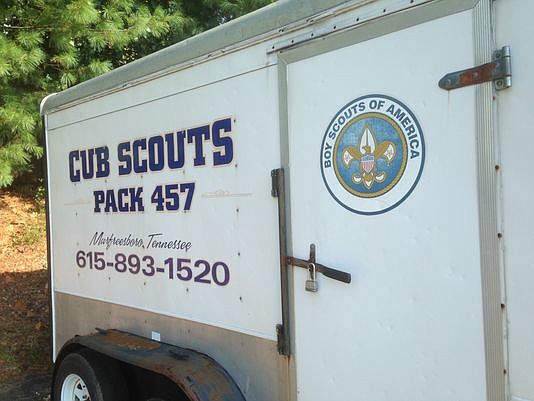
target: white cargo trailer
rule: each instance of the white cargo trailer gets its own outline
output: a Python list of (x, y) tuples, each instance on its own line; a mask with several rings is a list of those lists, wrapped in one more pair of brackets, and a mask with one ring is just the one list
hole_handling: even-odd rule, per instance
[(534, 230), (532, 175), (534, 78), (534, 3), (527, 0), (296, 0), (277, 3), (43, 100), (42, 109), (46, 138), (49, 246), (54, 369), (54, 400), (197, 400), (300, 401), (331, 400), (534, 401)]

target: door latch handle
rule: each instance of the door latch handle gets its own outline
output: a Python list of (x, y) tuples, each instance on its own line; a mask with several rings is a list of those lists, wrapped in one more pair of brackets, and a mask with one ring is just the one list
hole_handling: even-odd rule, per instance
[(310, 256), (308, 260), (301, 259), (290, 256), (287, 257), (287, 264), (308, 269), (314, 268), (315, 272), (318, 272), (332, 279), (346, 283), (351, 283), (351, 274), (346, 272), (331, 268), (316, 262), (315, 251), (315, 244), (310, 244)]

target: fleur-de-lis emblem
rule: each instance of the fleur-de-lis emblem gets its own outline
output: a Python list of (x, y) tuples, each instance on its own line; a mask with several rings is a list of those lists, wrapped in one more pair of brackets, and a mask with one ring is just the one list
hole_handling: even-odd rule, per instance
[(395, 157), (396, 151), (395, 143), (388, 141), (377, 143), (375, 136), (370, 125), (366, 122), (361, 134), (358, 146), (347, 146), (342, 152), (342, 159), (346, 168), (350, 168), (351, 164), (355, 160), (360, 163), (359, 172), (352, 175), (352, 181), (357, 184), (362, 184), (369, 190), (375, 182), (382, 183), (386, 178), (388, 174), (384, 171), (378, 172), (376, 163), (381, 157), (386, 160), (388, 166)]

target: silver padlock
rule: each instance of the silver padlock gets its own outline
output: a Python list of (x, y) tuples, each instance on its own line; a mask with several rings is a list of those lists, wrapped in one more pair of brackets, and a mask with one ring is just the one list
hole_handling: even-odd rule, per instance
[(308, 268), (309, 273), (310, 277), (305, 283), (305, 290), (311, 292), (317, 292), (318, 290), (318, 283), (316, 279), (316, 267), (315, 263), (309, 263)]

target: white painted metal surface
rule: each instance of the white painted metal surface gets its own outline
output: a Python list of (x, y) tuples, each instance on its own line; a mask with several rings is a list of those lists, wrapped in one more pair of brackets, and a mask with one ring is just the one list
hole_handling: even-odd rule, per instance
[(534, 63), (534, 55), (532, 48), (534, 10), (530, 1), (511, 0), (495, 2), (497, 19), (496, 23), (497, 45), (510, 45), (513, 53), (513, 83), (510, 89), (498, 93), (498, 118), (501, 152), (502, 193), (504, 258), (506, 285), (506, 304), (507, 326), (509, 397), (515, 401), (525, 401), (534, 400), (534, 321), (533, 317), (534, 305), (534, 293), (533, 289), (534, 277), (534, 216), (532, 212), (534, 201), (534, 191), (531, 185), (533, 170), (529, 152), (534, 146), (534, 137), (531, 130), (534, 125), (534, 116), (531, 111), (532, 95), (534, 91), (534, 79), (531, 67)]
[[(476, 132), (476, 91), (474, 86), (447, 92), (436, 87), (442, 74), (474, 66), (473, 12), (466, 11), (382, 36), (409, 14), (412, 22), (431, 19), (432, 9), (444, 13), (473, 6), (477, 1), (353, 1), (322, 13), (317, 19), (295, 21), (286, 32), (277, 30), (212, 54), (152, 73), (151, 77), (135, 75), (135, 66), (127, 70), (141, 82), (123, 82), (114, 74), (124, 87), (108, 88), (106, 77), (94, 84), (108, 91), (99, 95), (87, 87), (83, 88), (93, 99), (78, 99), (72, 89), (64, 99), (77, 99), (73, 105), (58, 103), (46, 111), (50, 186), (52, 290), (62, 299), (76, 299), (76, 306), (58, 308), (71, 319), (84, 304), (99, 305), (91, 315), (91, 327), (101, 313), (108, 324), (126, 327), (130, 318), (139, 334), (150, 333), (161, 341), (188, 345), (212, 353), (225, 362), (249, 398), (261, 400), (277, 385), (276, 394), (284, 394), (287, 366), (295, 367), (297, 400), (306, 401), (329, 399), (414, 401), (419, 400), (489, 400), (498, 396), (487, 393), (485, 345), (483, 305), (492, 305), (482, 292), (479, 230), (485, 220), (479, 218)], [(534, 195), (528, 184), (531, 169), (527, 155), (534, 142), (529, 132), (534, 122), (528, 107), (534, 84), (529, 66), (534, 63), (529, 39), (532, 35), (533, 6), (523, 0), (495, 1), (497, 47), (512, 45), (513, 88), (497, 94), (501, 166), (501, 208), (507, 348), (508, 399), (534, 401), (533, 291), (533, 219), (530, 210)], [(319, 162), (326, 129), (343, 106), (357, 98), (370, 96), (394, 99), (408, 109), (418, 121), (425, 141), (426, 160), (419, 180), (416, 169), (410, 173), (416, 185), (402, 181), (383, 198), (370, 198), (369, 216), (351, 212), (351, 193), (334, 200), (324, 183)], [(309, 57), (287, 65), (290, 203), (290, 255), (306, 259), (311, 242), (317, 245), (317, 262), (352, 273), (353, 282), (349, 286), (319, 275), (319, 293), (304, 292), (307, 271), (295, 267), (292, 310), (294, 366), (275, 355), (276, 324), (281, 323), (276, 201), (270, 195), (270, 169), (281, 167), (279, 125), (285, 123), (285, 115), (279, 116), (279, 79), (276, 65), (279, 55), (311, 53)], [(119, 144), (178, 132), (205, 125), (210, 126), (210, 138), (205, 137), (199, 151), (195, 137), (184, 144), (184, 167), (119, 176)], [(73, 182), (69, 176), (69, 153), (108, 145), (110, 174)], [(94, 212), (96, 191), (143, 187), (144, 212)], [(180, 211), (156, 211), (158, 200), (150, 202), (156, 186), (195, 183), (190, 210), (183, 212), (186, 192), (178, 189)], [(321, 54), (330, 42), (315, 39), (341, 29), (349, 30), (361, 24), (363, 42)], [(229, 119), (232, 129), (221, 136), (231, 138), (233, 158), (215, 167), (215, 157), (227, 156), (229, 141), (213, 142), (213, 123)], [(96, 245), (93, 236), (139, 238), (143, 245)], [(188, 250), (149, 247), (150, 239), (186, 243)], [(263, 355), (270, 354), (270, 378), (249, 378), (249, 372), (262, 372)], [(88, 324), (61, 322), (63, 336), (55, 354), (67, 335)], [(397, 15), (381, 27), (372, 20), (392, 12)], [(208, 343), (226, 329), (233, 331), (227, 341)], [(364, 161), (363, 154), (349, 153), (344, 162)], [(243, 353), (255, 352), (254, 341), (262, 343), (258, 356), (242, 358)], [(292, 52), (293, 40), (313, 43)], [(109, 312), (115, 308), (129, 311), (128, 319)], [(172, 188), (161, 207), (173, 202)], [(196, 167), (193, 160), (204, 157), (207, 163)], [(379, 141), (364, 143), (374, 150)], [(176, 320), (188, 329), (172, 327)], [(141, 149), (141, 160), (149, 156)]]
[[(222, 72), (216, 64), (196, 70), (176, 74), (115, 95), (71, 108), (49, 119), (48, 143), (52, 225), (51, 233), (55, 291), (124, 305), (221, 327), (272, 340), (276, 340), (275, 326), (280, 320), (280, 293), (276, 217), (276, 203), (270, 195), (270, 170), (279, 166), (276, 69), (267, 67), (229, 78), (225, 69), (222, 73), (226, 79), (218, 80)], [(133, 156), (136, 140), (154, 137), (190, 129), (209, 124), (211, 137), (187, 137), (184, 147), (184, 168), (170, 169), (167, 164), (161, 171), (120, 175), (119, 168), (125, 168), (127, 163), (118, 159), (120, 154)], [(109, 174), (105, 177), (72, 181), (69, 174), (69, 155), (74, 151), (104, 146), (109, 150)], [(143, 211), (113, 211), (113, 207), (106, 208), (109, 192), (99, 195), (94, 192), (112, 190), (118, 202), (119, 188), (135, 188), (142, 187)], [(179, 195), (179, 211), (157, 211), (158, 199), (152, 202), (155, 189), (161, 185), (165, 200), (161, 207), (173, 207), (175, 194)], [(165, 195), (165, 185), (195, 183), (189, 211), (184, 211), (190, 187), (171, 188), (169, 196)], [(111, 237), (137, 239), (143, 242), (108, 245), (94, 240), (102, 234), (103, 239)], [(169, 86), (181, 86), (184, 82), (203, 82), (204, 86), (168, 95)], [(219, 132), (221, 139), (215, 142), (216, 121), (226, 121), (229, 126)], [(147, 148), (138, 148), (141, 161), (149, 158)], [(82, 165), (81, 155), (73, 163), (75, 176)], [(173, 242), (169, 248), (154, 247), (157, 241)], [(130, 142), (130, 150), (121, 152), (119, 143)], [(162, 142), (163, 157), (167, 160), (167, 142)], [(193, 166), (203, 156), (206, 164)], [(158, 91), (166, 96), (153, 100)], [(217, 157), (225, 162), (215, 166)], [(106, 197), (97, 205), (98, 196)], [(214, 79), (211, 84), (205, 80), (209, 77)], [(161, 333), (161, 340), (165, 341), (165, 333)]]
[[(444, 73), (468, 67), (473, 61), (472, 12), (464, 12), (288, 65), (288, 82), (292, 255), (306, 259), (310, 243), (316, 243), (318, 263), (353, 273), (353, 283), (346, 285), (320, 276), (319, 293), (304, 292), (307, 271), (299, 269), (294, 272), (296, 377), (298, 400), (348, 399), (355, 400), (486, 400), (477, 190), (475, 124), (475, 92), (472, 87), (448, 93), (437, 88), (437, 81)], [(421, 179), (409, 197), (394, 209), (374, 216), (362, 216), (345, 209), (330, 196), (322, 179), (319, 158), (323, 137), (330, 121), (342, 107), (353, 99), (370, 94), (384, 94), (402, 101), (419, 120), (426, 142), (426, 160)]]

